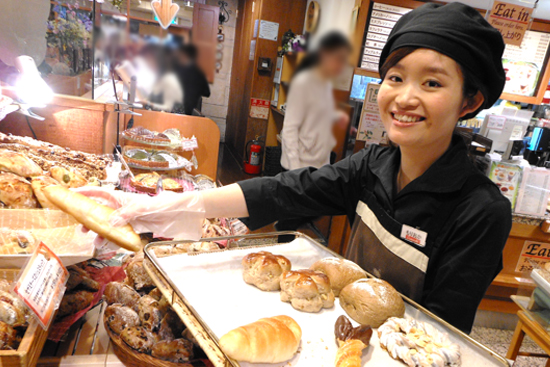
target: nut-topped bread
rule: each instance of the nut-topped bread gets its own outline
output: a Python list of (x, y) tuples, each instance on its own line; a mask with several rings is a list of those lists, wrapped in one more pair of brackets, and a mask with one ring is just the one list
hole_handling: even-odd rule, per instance
[(272, 291), (280, 289), (281, 276), (285, 271), (289, 271), (291, 268), (291, 263), (286, 257), (279, 255), (274, 255), (270, 252), (262, 251), (261, 252), (249, 254), (243, 258), (242, 263), (244, 268), (243, 275), (243, 279), (247, 284), (251, 284), (264, 291)]
[(318, 312), (323, 308), (333, 308), (335, 298), (332, 291), (329, 278), (325, 274), (305, 269), (307, 270), (287, 271), (282, 275), (281, 284), (281, 301), (290, 302), (293, 307), (298, 310), (308, 312)]

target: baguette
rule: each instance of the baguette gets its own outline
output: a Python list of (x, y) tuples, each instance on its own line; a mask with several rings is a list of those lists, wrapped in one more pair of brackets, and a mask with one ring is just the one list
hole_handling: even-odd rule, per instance
[(300, 326), (291, 318), (287, 316), (276, 316), (269, 318), (264, 318), (250, 324), (239, 327), (222, 336), (219, 342), (222, 349), (228, 356), (238, 361), (254, 363), (278, 363), (286, 361), (292, 358), (297, 351), (301, 338), (302, 334)]
[(132, 226), (128, 224), (123, 226), (117, 227), (112, 226), (109, 222), (109, 218), (114, 209), (100, 204), (89, 198), (81, 194), (72, 191), (59, 185), (55, 186), (49, 186), (43, 189), (45, 195), (53, 204), (66, 213), (71, 215), (79, 222), (89, 229), (108, 240), (128, 250), (136, 252), (142, 249), (143, 245), (139, 235), (133, 230)]

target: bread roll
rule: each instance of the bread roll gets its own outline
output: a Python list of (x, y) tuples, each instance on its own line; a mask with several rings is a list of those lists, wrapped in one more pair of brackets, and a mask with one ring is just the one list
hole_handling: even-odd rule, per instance
[(263, 251), (249, 254), (243, 258), (242, 263), (244, 269), (243, 272), (243, 279), (247, 284), (251, 284), (264, 291), (274, 291), (280, 289), (280, 283), (282, 274), (291, 269), (291, 263), (286, 257), (278, 255), (274, 255), (270, 252)]
[(109, 222), (109, 218), (114, 209), (100, 204), (89, 198), (81, 194), (72, 191), (60, 185), (55, 186), (47, 186), (43, 191), (47, 199), (66, 213), (71, 215), (79, 222), (89, 229), (101, 236), (128, 250), (136, 252), (142, 249), (143, 245), (139, 235), (133, 230), (132, 226), (128, 224), (123, 226), (117, 227), (112, 226)]
[(43, 191), (45, 187), (53, 185), (58, 185), (59, 183), (54, 179), (48, 176), (38, 176), (32, 178), (31, 185), (35, 195), (42, 208), (46, 209), (59, 210), (59, 208), (53, 204), (50, 200), (47, 199)]
[(281, 301), (286, 302), (290, 302), (293, 307), (298, 310), (308, 312), (318, 312), (323, 308), (333, 308), (335, 298), (330, 286), (330, 281), (325, 274), (305, 269), (307, 270), (287, 271), (282, 275), (281, 284)]
[(254, 363), (278, 363), (286, 361), (292, 358), (297, 351), (299, 346), (302, 334), (301, 327), (291, 318), (285, 315), (268, 318), (264, 318), (250, 324), (239, 327), (229, 332), (220, 338), (219, 344), (224, 352), (232, 359), (239, 361)]
[(310, 268), (310, 270), (321, 272), (328, 276), (334, 295), (338, 297), (342, 289), (347, 285), (359, 279), (367, 277), (366, 272), (356, 264), (348, 260), (332, 257), (325, 258), (314, 263)]
[(403, 317), (405, 310), (405, 305), (399, 293), (388, 283), (379, 279), (360, 279), (344, 287), (340, 293), (340, 305), (352, 319), (361, 324), (370, 326), (376, 328), (383, 324), (389, 317)]

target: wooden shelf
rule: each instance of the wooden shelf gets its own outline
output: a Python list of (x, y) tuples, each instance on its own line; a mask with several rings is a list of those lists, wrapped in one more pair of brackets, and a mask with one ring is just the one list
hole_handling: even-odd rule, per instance
[(521, 277), (520, 276), (516, 276), (509, 274), (500, 274), (493, 280), (492, 285), (506, 287), (516, 287), (521, 286), (529, 288), (535, 288), (534, 284), (528, 280), (524, 281), (520, 281)]
[(276, 113), (279, 114), (279, 115), (284, 117), (285, 116), (285, 112), (272, 106), (271, 105), (271, 109)]

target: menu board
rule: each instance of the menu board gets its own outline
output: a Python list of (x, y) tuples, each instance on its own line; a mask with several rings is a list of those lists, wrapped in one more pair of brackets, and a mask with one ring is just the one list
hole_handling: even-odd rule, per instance
[(369, 71), (373, 71), (377, 72), (381, 52), (387, 40), (389, 34), (396, 23), (402, 16), (413, 9), (378, 3), (373, 3), (370, 19), (366, 29), (365, 42), (363, 50), (363, 54), (361, 64), (361, 68)]
[(507, 44), (503, 56), (503, 64), (506, 74), (506, 82), (504, 92), (517, 95), (526, 96), (534, 96), (538, 83), (539, 79), (542, 75), (545, 60), (550, 40), (550, 34), (536, 31), (526, 31), (522, 44), (518, 46)]

